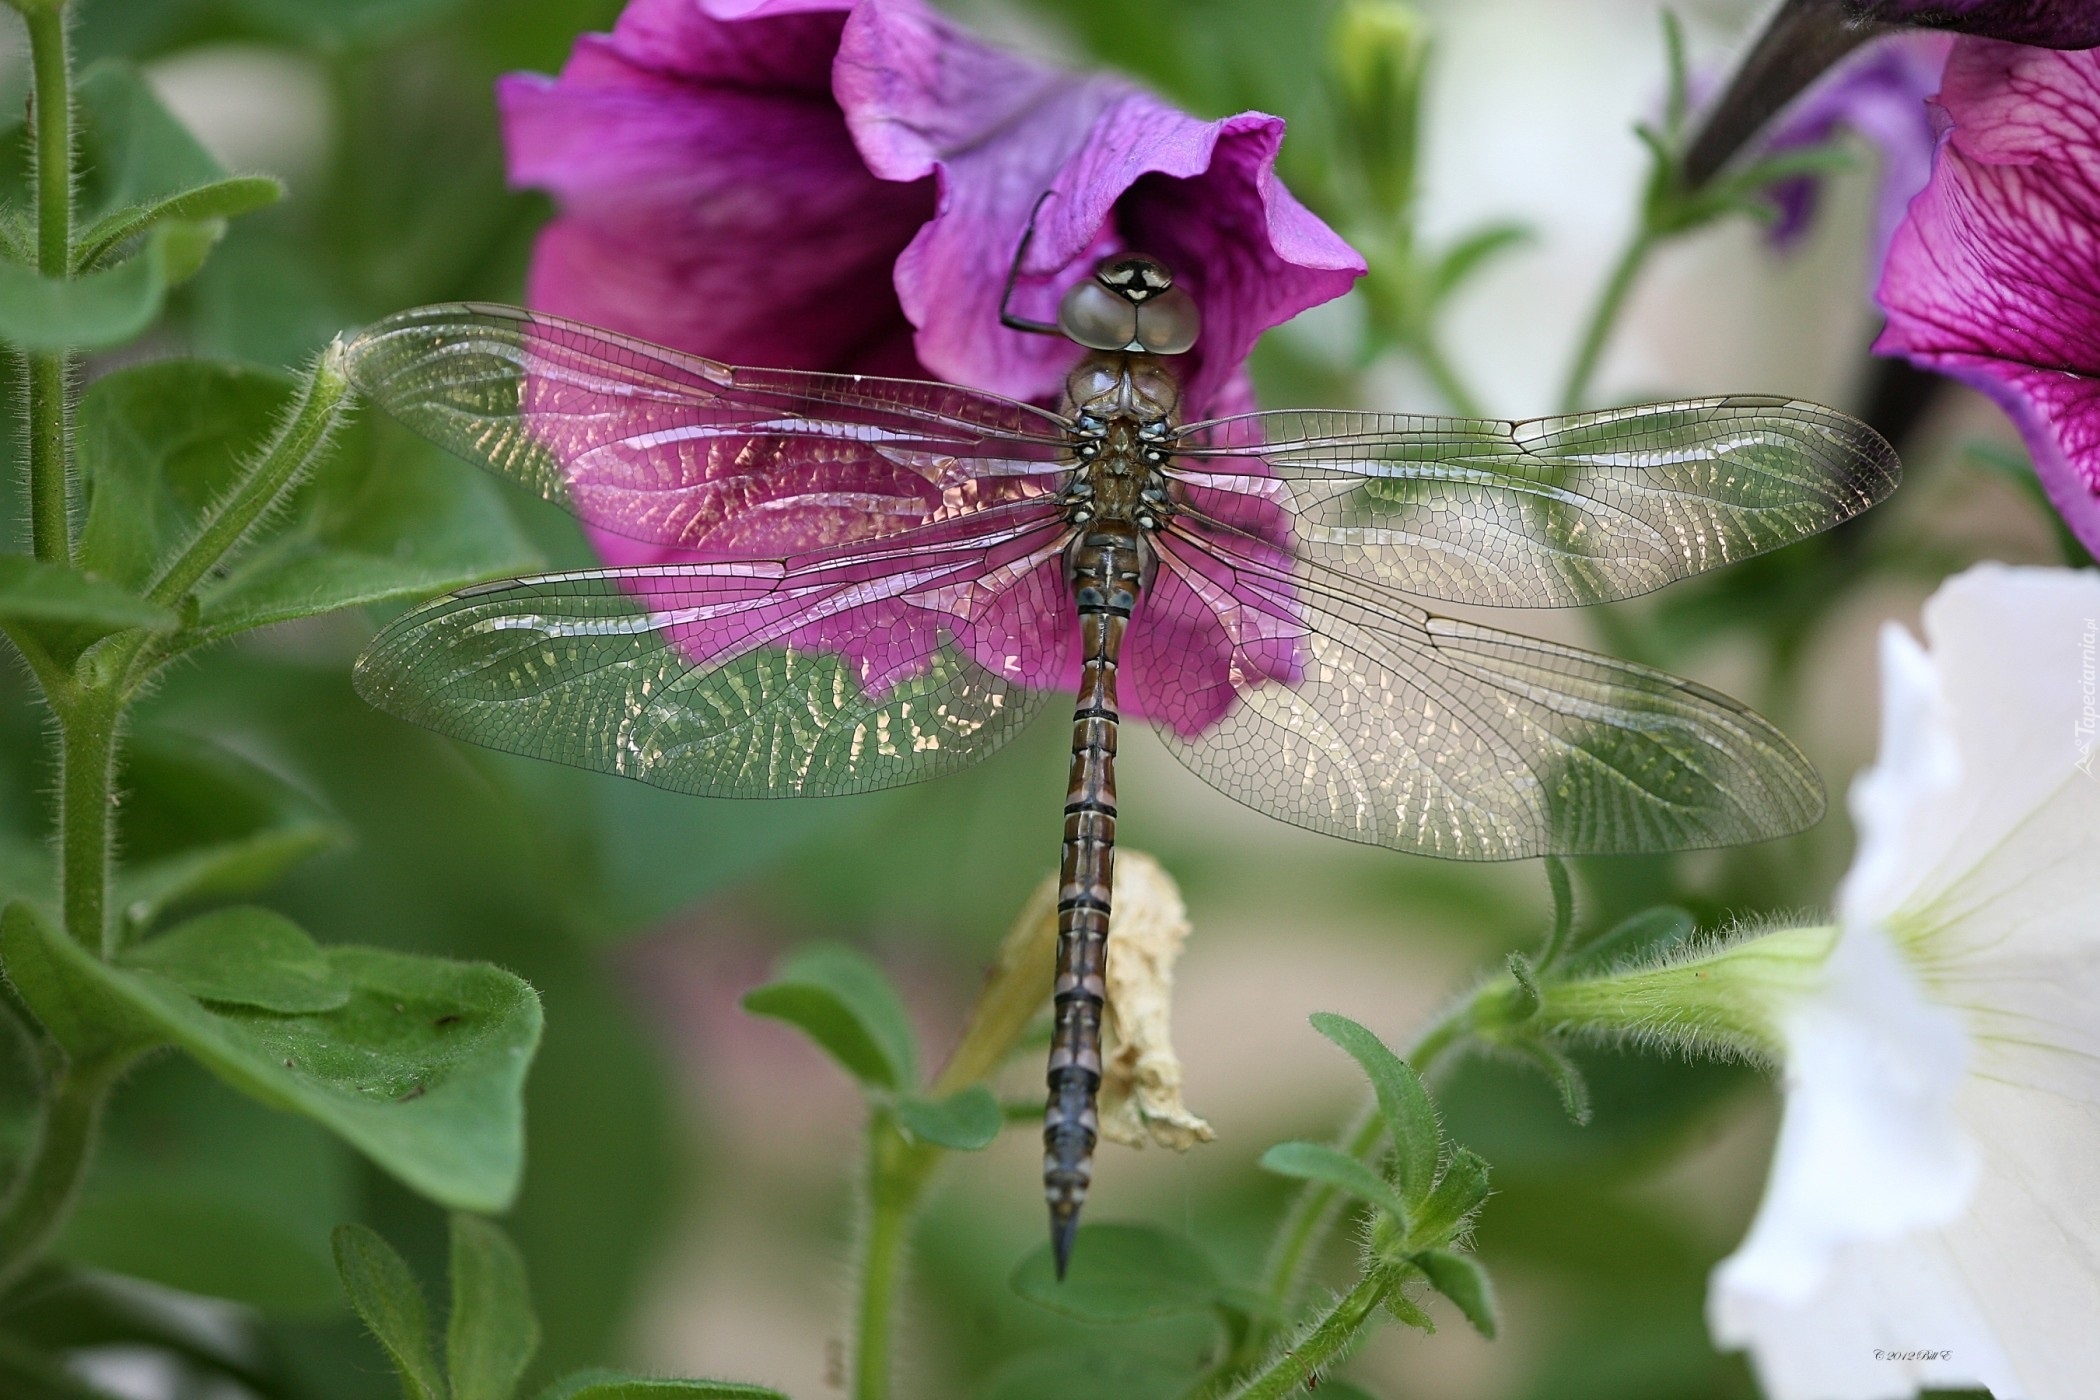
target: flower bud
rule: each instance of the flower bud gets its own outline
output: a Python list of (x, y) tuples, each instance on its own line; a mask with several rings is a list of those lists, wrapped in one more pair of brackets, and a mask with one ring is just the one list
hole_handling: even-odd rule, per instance
[(1330, 33), (1329, 65), (1345, 161), (1372, 218), (1387, 224), (1405, 219), (1413, 202), (1419, 138), (1421, 89), (1429, 48), (1429, 28), (1416, 9), (1400, 0), (1344, 0)]

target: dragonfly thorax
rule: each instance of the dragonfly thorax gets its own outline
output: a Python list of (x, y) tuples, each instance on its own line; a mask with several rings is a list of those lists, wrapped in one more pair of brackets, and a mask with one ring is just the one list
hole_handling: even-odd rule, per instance
[(1114, 352), (1090, 355), (1068, 378), (1064, 411), (1073, 424), (1071, 448), (1076, 468), (1062, 495), (1068, 518), (1077, 524), (1121, 524), (1149, 532), (1163, 527), (1172, 512), (1164, 470), (1170, 454), (1179, 394), (1178, 377), (1151, 355)]

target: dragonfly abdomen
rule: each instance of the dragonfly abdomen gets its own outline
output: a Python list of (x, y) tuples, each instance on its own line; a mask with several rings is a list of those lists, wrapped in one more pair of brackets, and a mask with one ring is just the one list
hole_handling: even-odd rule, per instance
[(1121, 644), (1141, 587), (1145, 547), (1137, 530), (1115, 522), (1085, 532), (1075, 542), (1068, 560), (1068, 574), (1079, 616), (1083, 665), (1073, 725), (1072, 754), (1060, 868), (1058, 949), (1044, 1135), (1044, 1185), (1059, 1276), (1063, 1274), (1091, 1178), (1093, 1152), (1098, 1138), (1096, 1097), (1102, 1077), (1101, 1026), (1105, 997), (1105, 962), (1112, 893), (1116, 811), (1115, 755), (1119, 720), (1115, 679)]

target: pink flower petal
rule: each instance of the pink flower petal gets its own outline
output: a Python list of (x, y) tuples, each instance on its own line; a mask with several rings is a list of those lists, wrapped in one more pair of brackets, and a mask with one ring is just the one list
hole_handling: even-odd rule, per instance
[(2063, 53), (1966, 38), (1955, 46), (1938, 101), (1948, 123), (1932, 176), (1894, 238), (1878, 294), (1889, 321), (1875, 348), (1959, 377), (1997, 398), (2020, 427), (2049, 496), (2088, 549), (2100, 550), (2100, 305), (2100, 53)]
[(1101, 253), (1131, 246), (1167, 260), (1204, 309), (1205, 331), (1187, 362), (1189, 415), (1201, 418), (1262, 331), (1345, 291), (1365, 268), (1356, 252), (1300, 205), (1274, 177), (1283, 122), (1255, 112), (1205, 124), (1113, 78), (1058, 73), (981, 42), (915, 0), (864, 0), (846, 24), (836, 72), (837, 94), (870, 170), (892, 180), (938, 179), (938, 210), (897, 262), (896, 286), (923, 362), (938, 375), (1023, 398), (1053, 397), (1080, 352), (1060, 340), (1009, 331), (998, 324), (998, 302), (1021, 230), (1038, 198), (1048, 191), (1015, 309), (1038, 320), (1053, 320), (1057, 294), (1087, 274)]

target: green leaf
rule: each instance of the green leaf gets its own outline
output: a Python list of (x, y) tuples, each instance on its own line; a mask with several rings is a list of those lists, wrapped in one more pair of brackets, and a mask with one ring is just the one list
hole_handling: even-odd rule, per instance
[(401, 433), (353, 430), (290, 501), (287, 525), (234, 558), (220, 580), (201, 589), (201, 629), (207, 638), (222, 637), (257, 627), (346, 608), (400, 602), (530, 571), (543, 561), (510, 516), (497, 484), (481, 473)]
[(1499, 256), (1531, 242), (1537, 234), (1529, 226), (1517, 223), (1498, 223), (1486, 226), (1462, 238), (1443, 252), (1431, 274), (1430, 297), (1432, 305), (1442, 303), (1479, 271)]
[(236, 482), (240, 464), (261, 450), (293, 394), (293, 380), (277, 372), (191, 360), (168, 360), (124, 368), (97, 380), (82, 396), (77, 413), (76, 452), (88, 485), (88, 512), (78, 551), (83, 566), (142, 590), (152, 582), (164, 560), (195, 533), (208, 508)]
[(343, 1305), (330, 1248), (330, 1231), (358, 1210), (358, 1169), (350, 1151), (315, 1123), (265, 1108), (229, 1089), (187, 1058), (167, 1055), (127, 1077), (110, 1107), (86, 1189), (55, 1250), (70, 1263), (143, 1279), (192, 1294), (228, 1299), (280, 1317), (309, 1318), (339, 1313)]
[(1458, 1234), (1485, 1200), (1489, 1189), (1489, 1171), (1486, 1161), (1471, 1151), (1462, 1147), (1455, 1149), (1436, 1188), (1418, 1211), (1414, 1224), (1413, 1237), (1415, 1243), (1440, 1247)]
[(1352, 1020), (1330, 1013), (1315, 1013), (1310, 1019), (1315, 1029), (1355, 1059), (1370, 1079), (1394, 1147), (1394, 1170), (1403, 1198), (1417, 1203), (1427, 1194), (1434, 1180), (1440, 1152), (1441, 1137), (1435, 1106), (1415, 1069), (1390, 1050), (1375, 1034)]
[(1592, 1115), (1590, 1095), (1586, 1081), (1579, 1067), (1558, 1047), (1533, 1039), (1513, 1039), (1502, 1043), (1504, 1047), (1537, 1068), (1553, 1084), (1567, 1118), (1579, 1125), (1587, 1125)]
[(1697, 932), (1697, 918), (1689, 911), (1676, 906), (1660, 905), (1635, 913), (1583, 945), (1566, 961), (1566, 977), (1602, 974), (1624, 964), (1652, 959), (1689, 940)]
[(1386, 1180), (1358, 1158), (1323, 1144), (1295, 1141), (1273, 1145), (1260, 1159), (1261, 1168), (1277, 1174), (1331, 1185), (1386, 1213), (1404, 1225), (1410, 1218), (1409, 1207)]
[(1186, 1362), (1121, 1346), (1063, 1346), (1033, 1350), (1000, 1366), (977, 1393), (979, 1400), (1176, 1400), (1188, 1392), (1190, 1371)]
[(1433, 1248), (1413, 1255), (1411, 1261), (1421, 1268), (1434, 1288), (1452, 1302), (1482, 1336), (1492, 1339), (1497, 1335), (1498, 1320), (1496, 1302), (1488, 1275), (1473, 1257)]
[(456, 1212), (451, 1219), (451, 1266), (452, 1304), (447, 1333), (447, 1368), (455, 1400), (509, 1400), (539, 1343), (539, 1330), (521, 1257), (504, 1233), (492, 1222)]
[[(171, 114), (132, 64), (107, 58), (84, 69), (73, 84), (79, 178), (75, 212), (81, 228), (91, 228), (118, 209), (152, 204), (180, 192), (221, 180), (228, 174)], [(0, 199), (17, 208), (34, 208), (28, 168), (29, 144), (19, 119), (0, 126)]]
[(289, 1016), (241, 1007), (208, 1007), (162, 974), (103, 964), (18, 903), (0, 917), (0, 955), (21, 998), (61, 1043), (76, 1054), (158, 1044), (179, 1045), (227, 1083), (266, 1104), (310, 1117), (351, 1143), (411, 1187), (443, 1205), (472, 1210), (503, 1210), (516, 1193), (522, 1166), (522, 1083), (542, 1027), (538, 998), (522, 981), (494, 967), (359, 948), (329, 948), (327, 964), (351, 988), (348, 1002), (333, 1011)]
[[(200, 638), (207, 641), (268, 624), (345, 608), (404, 600), (530, 569), (540, 562), (501, 501), (496, 483), (406, 435), (359, 426), (351, 429), (256, 535), (198, 588)], [(79, 456), (91, 488), (81, 556), (88, 565), (143, 590), (174, 551), (196, 534), (210, 505), (231, 489), (243, 465), (261, 451), (296, 391), (289, 376), (241, 366), (188, 359), (137, 366), (101, 378), (84, 394), (79, 412)]]
[(155, 632), (171, 631), (177, 624), (176, 614), (141, 599), (121, 586), (65, 566), (21, 556), (0, 556), (0, 619), (23, 622), (70, 624), (89, 640), (134, 626)]
[(1003, 1125), (1005, 1116), (996, 1097), (983, 1085), (974, 1085), (938, 1101), (911, 1095), (899, 1100), (896, 1109), (899, 1124), (913, 1139), (958, 1150), (977, 1151), (992, 1143)]
[(1019, 1296), (1051, 1311), (1090, 1323), (1125, 1322), (1208, 1311), (1219, 1293), (1220, 1279), (1208, 1255), (1188, 1237), (1155, 1226), (1139, 1224), (1098, 1224), (1080, 1228), (1065, 1280), (1058, 1282), (1049, 1243), (1037, 1246), (1016, 1266), (1009, 1283)]
[(864, 954), (842, 945), (819, 945), (796, 954), (784, 964), (775, 980), (747, 994), (740, 1003), (749, 1012), (786, 1022), (799, 1028), (864, 1085), (904, 1092), (917, 1083), (915, 1038), (900, 999), (878, 966)]
[(159, 198), (151, 202), (114, 209), (78, 235), (75, 266), (87, 269), (126, 240), (167, 222), (205, 223), (218, 222), (266, 207), (284, 197), (284, 186), (272, 176), (230, 176)]
[(68, 279), (49, 278), (22, 264), (0, 260), (0, 339), (20, 350), (97, 349), (123, 343), (144, 330), (157, 316), (168, 290), (196, 272), (224, 227), (216, 224), (164, 223), (152, 229), (137, 254), (113, 266)]
[(0, 963), (13, 990), (47, 1031), (75, 1060), (86, 1061), (135, 1053), (166, 1041), (158, 1025), (98, 979), (78, 976), (77, 961), (95, 962), (93, 956), (80, 951), (34, 907), (19, 901), (0, 909)]
[(218, 910), (183, 923), (167, 933), (126, 951), (119, 960), (126, 966), (162, 974), (199, 1000), (287, 1013), (331, 1011), (349, 1003), (349, 983), (335, 971), (322, 949), (291, 921), (267, 909), (245, 906)]
[(566, 1377), (541, 1393), (537, 1400), (789, 1400), (783, 1393), (764, 1386), (734, 1382), (637, 1377), (607, 1370), (591, 1370)]
[(1417, 1329), (1426, 1334), (1433, 1334), (1437, 1331), (1433, 1318), (1424, 1310), (1407, 1297), (1400, 1286), (1396, 1284), (1385, 1293), (1382, 1302), (1389, 1314), (1403, 1324)]
[(1315, 1400), (1378, 1400), (1372, 1393), (1349, 1381), (1322, 1379), (1318, 1385)]
[(427, 1305), (423, 1293), (405, 1262), (381, 1236), (366, 1227), (352, 1224), (339, 1227), (333, 1234), (334, 1253), (342, 1284), (355, 1310), (388, 1354), (400, 1375), (407, 1400), (446, 1400), (447, 1391), (432, 1352)]
[(119, 813), (120, 845), (128, 857), (115, 882), (115, 904), (131, 934), (145, 931), (170, 907), (198, 899), (250, 895), (263, 890), (298, 863), (347, 841), (347, 828), (306, 793), (277, 774), (220, 745), (184, 732), (142, 727), (127, 746), (121, 783), (127, 797)]

